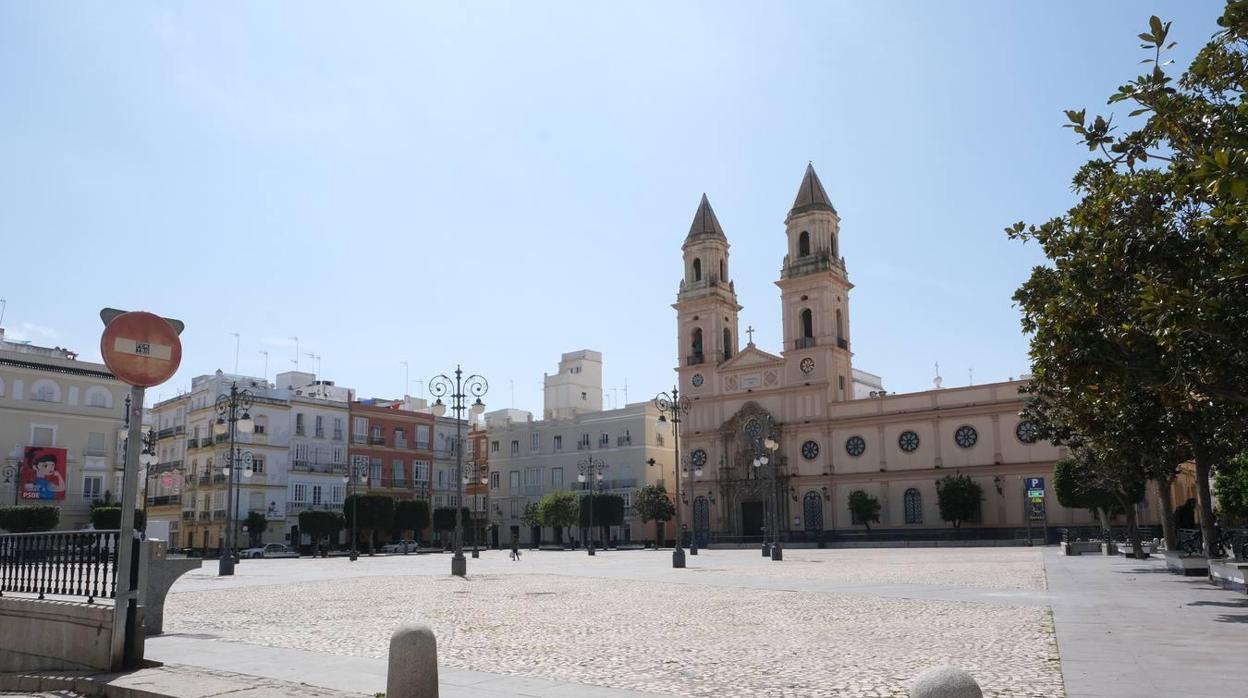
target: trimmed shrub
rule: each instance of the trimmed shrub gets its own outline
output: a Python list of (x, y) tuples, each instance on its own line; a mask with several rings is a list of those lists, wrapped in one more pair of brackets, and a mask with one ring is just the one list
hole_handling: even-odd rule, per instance
[(0, 528), (13, 533), (20, 533), (49, 531), (55, 529), (59, 522), (59, 507), (43, 505), (41, 506), (14, 506), (0, 507)]

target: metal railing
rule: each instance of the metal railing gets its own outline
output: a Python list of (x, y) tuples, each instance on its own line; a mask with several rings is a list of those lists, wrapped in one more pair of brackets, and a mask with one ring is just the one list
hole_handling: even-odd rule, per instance
[(794, 340), (794, 348), (799, 350), (816, 346), (816, 339), (813, 337), (802, 337)]
[(697, 354), (690, 355), (686, 357), (686, 365), (690, 366), (703, 364), (705, 362), (705, 358), (704, 354), (696, 353)]
[(181, 500), (180, 495), (158, 495), (154, 496), (148, 496), (147, 501), (148, 505), (153, 506), (164, 506), (176, 504), (180, 504)]
[(53, 532), (0, 535), (0, 597), (5, 592), (35, 594), (42, 600), (47, 595), (87, 597), (87, 603), (93, 603), (96, 597), (111, 598), (115, 597), (119, 530), (101, 530), (80, 532)]

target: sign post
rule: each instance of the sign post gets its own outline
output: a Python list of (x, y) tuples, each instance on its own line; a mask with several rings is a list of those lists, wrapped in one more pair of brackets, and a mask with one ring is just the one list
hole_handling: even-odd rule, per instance
[(138, 626), (138, 574), (138, 541), (135, 535), (135, 517), (139, 460), (142, 441), (142, 414), (146, 388), (164, 383), (177, 371), (181, 358), (180, 333), (184, 327), (180, 321), (168, 320), (147, 312), (126, 312), (106, 308), (100, 312), (105, 328), (101, 340), (101, 354), (106, 365), (117, 378), (131, 386), (130, 408), (123, 480), (122, 507), (118, 545), (117, 576), (113, 628), (110, 651), (113, 669), (136, 668), (142, 656), (140, 646), (143, 636)]

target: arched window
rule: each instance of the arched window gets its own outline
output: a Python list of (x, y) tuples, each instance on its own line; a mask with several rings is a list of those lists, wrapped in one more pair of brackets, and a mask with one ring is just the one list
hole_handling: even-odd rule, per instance
[(921, 524), (923, 519), (922, 514), (922, 505), (921, 494), (916, 488), (910, 488), (905, 491), (903, 499), (904, 505), (904, 519), (906, 524)]
[(726, 262), (722, 258), (719, 262), (719, 280), (722, 282), (726, 281)]
[(802, 338), (813, 338), (813, 313), (809, 308), (802, 310), (800, 315), (802, 327)]
[(710, 519), (709, 502), (706, 496), (697, 496), (694, 502), (694, 530), (702, 535), (710, 531)]
[(844, 343), (843, 321), (842, 312), (839, 308), (835, 311), (836, 330), (838, 342)]
[(834, 231), (831, 237), (831, 255), (834, 259), (838, 259), (838, 248), (837, 235)]
[(88, 406), (98, 408), (111, 408), (113, 404), (112, 395), (108, 390), (100, 386), (93, 386), (86, 391), (85, 398), (85, 402)]
[(703, 353), (703, 339), (702, 330), (699, 328), (695, 328), (692, 335), (691, 352), (694, 356), (700, 357)]
[(700, 281), (702, 278), (702, 270), (701, 259), (695, 258), (693, 265), (693, 281)]
[(49, 402), (61, 402), (61, 393), (59, 385), (53, 381), (46, 379), (40, 379), (33, 384), (31, 390), (31, 400)]
[(730, 330), (726, 327), (723, 331), (723, 357), (725, 361), (732, 357), (732, 339)]
[(799, 236), (798, 247), (798, 257), (810, 256), (810, 234), (806, 231), (802, 231)]
[(820, 494), (814, 491), (810, 491), (803, 497), (803, 517), (805, 525), (805, 530), (811, 532), (818, 532), (823, 530), (823, 507)]

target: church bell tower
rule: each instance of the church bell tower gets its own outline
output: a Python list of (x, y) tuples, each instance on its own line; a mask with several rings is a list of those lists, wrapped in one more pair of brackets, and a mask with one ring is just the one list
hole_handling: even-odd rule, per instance
[(736, 355), (738, 346), (738, 314), (741, 310), (729, 272), (729, 243), (707, 197), (704, 193), (683, 246), (684, 272), (674, 307), (678, 314), (678, 354), (682, 391), (691, 386), (689, 378), (696, 374), (701, 375), (696, 387), (700, 388), (717, 365)]
[(785, 220), (788, 252), (784, 259), (781, 279), (776, 282), (782, 292), (784, 355), (787, 365), (797, 368), (790, 379), (808, 381), (819, 380), (828, 382), (831, 402), (852, 399), (852, 374), (850, 345), (848, 293), (852, 286), (848, 279), (844, 260), (839, 254), (839, 217), (812, 165), (808, 165), (800, 183), (796, 199)]

